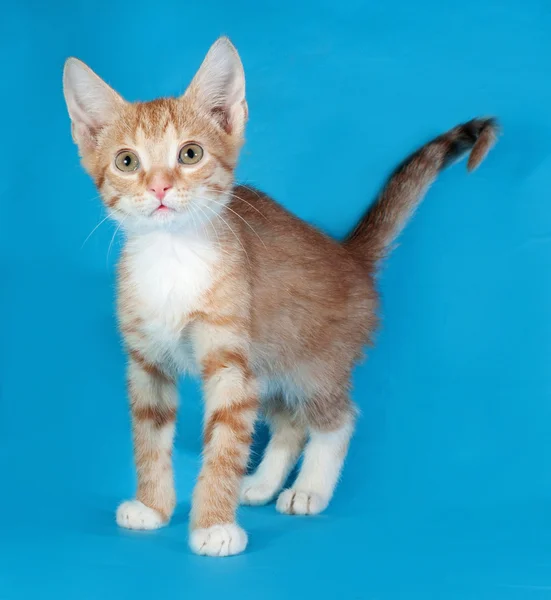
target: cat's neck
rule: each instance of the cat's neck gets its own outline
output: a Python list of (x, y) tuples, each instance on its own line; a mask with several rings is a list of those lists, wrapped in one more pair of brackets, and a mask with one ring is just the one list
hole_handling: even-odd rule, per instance
[(146, 252), (152, 251), (161, 253), (166, 252), (176, 252), (180, 249), (186, 248), (190, 250), (210, 249), (214, 247), (212, 237), (207, 230), (198, 228), (174, 229), (160, 229), (139, 232), (131, 231), (126, 233), (125, 249), (130, 254)]

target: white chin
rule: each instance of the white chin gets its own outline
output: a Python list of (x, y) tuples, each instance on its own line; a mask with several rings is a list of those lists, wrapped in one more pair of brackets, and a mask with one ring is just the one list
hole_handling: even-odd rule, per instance
[(158, 210), (153, 213), (152, 218), (159, 222), (171, 222), (175, 220), (177, 215), (176, 211), (170, 210), (166, 210), (160, 211)]

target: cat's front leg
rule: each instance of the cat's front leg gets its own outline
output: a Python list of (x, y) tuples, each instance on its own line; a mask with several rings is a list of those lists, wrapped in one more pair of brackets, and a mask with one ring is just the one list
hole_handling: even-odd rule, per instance
[[(201, 352), (205, 399), (204, 462), (194, 493), (191, 518), (190, 546), (195, 553), (212, 556), (227, 556), (242, 552), (247, 544), (247, 534), (236, 522), (236, 510), (238, 505), (241, 482), (247, 466), (253, 429), (258, 407), (257, 386), (248, 365), (247, 351), (244, 346), (226, 345), (215, 347), (210, 346), (206, 352)], [(207, 339), (214, 339), (209, 335)]]
[(175, 379), (158, 365), (150, 363), (137, 351), (131, 349), (128, 370), (128, 382), (132, 419), (135, 464), (137, 472), (138, 487), (135, 499), (123, 502), (118, 508), (116, 516), (118, 525), (125, 528), (146, 530), (159, 528), (169, 521), (175, 506), (175, 496), (172, 465), (172, 452), (177, 402), (177, 393)]

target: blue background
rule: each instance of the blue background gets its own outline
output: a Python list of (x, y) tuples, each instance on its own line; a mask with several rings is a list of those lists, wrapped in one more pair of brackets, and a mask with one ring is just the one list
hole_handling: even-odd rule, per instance
[[(548, 0), (430, 0), (258, 2), (238, 0), (134, 2), (5, 2), (1, 10), (0, 273), (1, 277), (0, 448), (0, 599), (101, 599), (222, 598), (471, 599), (551, 598), (551, 129), (551, 5)], [(348, 231), (398, 162), (429, 138), (473, 116), (496, 114), (505, 131), (496, 149), (476, 173), (467, 177), (464, 162), (442, 175), (407, 228), (381, 277), (383, 326), (367, 363), (356, 370), (354, 397), (363, 412), (341, 484), (327, 513), (313, 519), (278, 516), (273, 506), (240, 509), (240, 519), (252, 539), (246, 554), (223, 561), (191, 556), (186, 543), (190, 491), (199, 465), (201, 402), (196, 382), (184, 382), (175, 457), (179, 505), (171, 526), (153, 533), (119, 531), (112, 516), (119, 501), (132, 496), (134, 483), (122, 353), (114, 319), (114, 267), (120, 240), (107, 252), (115, 228), (106, 222), (81, 246), (103, 214), (94, 187), (79, 165), (60, 86), (63, 62), (68, 55), (80, 56), (130, 101), (183, 92), (211, 43), (225, 32), (240, 50), (247, 74), (250, 123), (238, 177), (267, 191), (302, 217), (338, 236)]]

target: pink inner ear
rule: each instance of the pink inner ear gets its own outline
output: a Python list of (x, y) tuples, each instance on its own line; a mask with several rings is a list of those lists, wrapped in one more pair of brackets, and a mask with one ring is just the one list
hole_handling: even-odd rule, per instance
[(216, 107), (211, 110), (211, 112), (216, 120), (227, 134), (232, 134), (232, 125), (229, 116), (228, 110), (223, 107)]
[(87, 126), (83, 123), (79, 123), (71, 122), (71, 126), (72, 136), (75, 142), (82, 150), (89, 151), (95, 147), (95, 143), (93, 135), (94, 132)]

